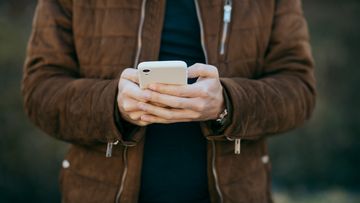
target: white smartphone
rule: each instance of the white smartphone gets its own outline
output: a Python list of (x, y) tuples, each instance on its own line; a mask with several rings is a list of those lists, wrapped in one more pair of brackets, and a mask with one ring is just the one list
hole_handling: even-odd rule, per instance
[(146, 62), (141, 62), (138, 66), (139, 85), (141, 89), (146, 89), (149, 84), (158, 83), (166, 84), (181, 85), (187, 85), (187, 64), (183, 61), (148, 61)]

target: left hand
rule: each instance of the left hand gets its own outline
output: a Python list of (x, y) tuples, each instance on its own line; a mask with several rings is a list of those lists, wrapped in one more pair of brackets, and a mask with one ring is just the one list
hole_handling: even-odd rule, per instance
[(149, 102), (138, 102), (138, 108), (147, 113), (146, 115), (141, 116), (141, 120), (145, 122), (156, 123), (171, 123), (180, 122), (199, 121), (212, 120), (216, 119), (225, 107), (224, 106), (223, 89), (220, 82), (217, 68), (213, 66), (204, 64), (195, 64), (188, 68), (188, 78), (194, 78), (198, 77), (196, 83), (184, 86), (163, 84), (152, 84), (147, 91)]

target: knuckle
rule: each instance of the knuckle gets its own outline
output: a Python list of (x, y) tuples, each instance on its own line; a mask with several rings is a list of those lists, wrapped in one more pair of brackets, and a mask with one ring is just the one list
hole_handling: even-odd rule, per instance
[(131, 70), (129, 69), (131, 68), (127, 68), (123, 70), (120, 77), (123, 78), (127, 76)]
[(162, 85), (154, 84), (153, 85), (154, 90), (160, 92), (164, 91), (164, 87)]
[(123, 102), (121, 106), (122, 110), (127, 111), (128, 111), (128, 104), (124, 103)]
[(148, 90), (141, 90), (141, 94), (143, 99), (147, 101), (153, 100), (154, 98), (154, 93)]
[(131, 106), (132, 106), (130, 103), (126, 102), (124, 102), (122, 106), (123, 110), (126, 111), (130, 111), (131, 110)]
[(203, 64), (199, 64), (197, 67), (199, 71), (199, 72), (203, 72), (207, 70), (206, 69)]
[(149, 92), (148, 95), (148, 99), (154, 101), (158, 101), (159, 97), (158, 96), (155, 92)]
[(196, 110), (200, 112), (204, 111), (206, 106), (207, 105), (203, 102), (198, 102), (197, 107), (197, 109)]
[(136, 75), (137, 73), (137, 69), (131, 68), (126, 68), (126, 70), (125, 68), (121, 74), (120, 78), (122, 78), (127, 79), (132, 77)]
[(218, 77), (219, 75), (219, 73), (217, 67), (216, 67), (212, 65), (210, 66), (211, 68), (211, 70), (214, 75), (214, 76)]
[(133, 120), (137, 120), (137, 116), (134, 114), (129, 114), (128, 116)]

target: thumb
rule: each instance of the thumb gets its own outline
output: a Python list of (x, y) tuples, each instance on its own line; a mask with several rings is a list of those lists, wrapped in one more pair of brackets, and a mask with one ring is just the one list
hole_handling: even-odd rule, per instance
[(188, 78), (198, 78), (196, 77), (205, 78), (217, 78), (218, 76), (218, 71), (216, 67), (211, 65), (204, 64), (198, 63), (196, 63), (188, 68)]

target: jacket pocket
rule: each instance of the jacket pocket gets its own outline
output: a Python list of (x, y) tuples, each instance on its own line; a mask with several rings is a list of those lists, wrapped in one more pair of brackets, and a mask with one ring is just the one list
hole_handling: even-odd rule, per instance
[(83, 147), (77, 146), (72, 146), (65, 158), (63, 162), (62, 169), (60, 175), (60, 186), (63, 202), (114, 202), (121, 177), (122, 167), (122, 162), (120, 157), (105, 158), (103, 154), (96, 151), (93, 151)]
[(269, 196), (268, 174), (266, 169), (262, 160), (263, 155), (262, 150), (264, 144), (264, 140), (258, 140), (254, 141), (243, 141), (241, 154), (237, 155), (233, 153), (233, 144), (230, 142), (221, 142), (218, 154), (220, 157), (217, 158), (218, 162), (218, 171), (221, 189), (227, 202), (242, 202), (257, 203), (268, 202)]

